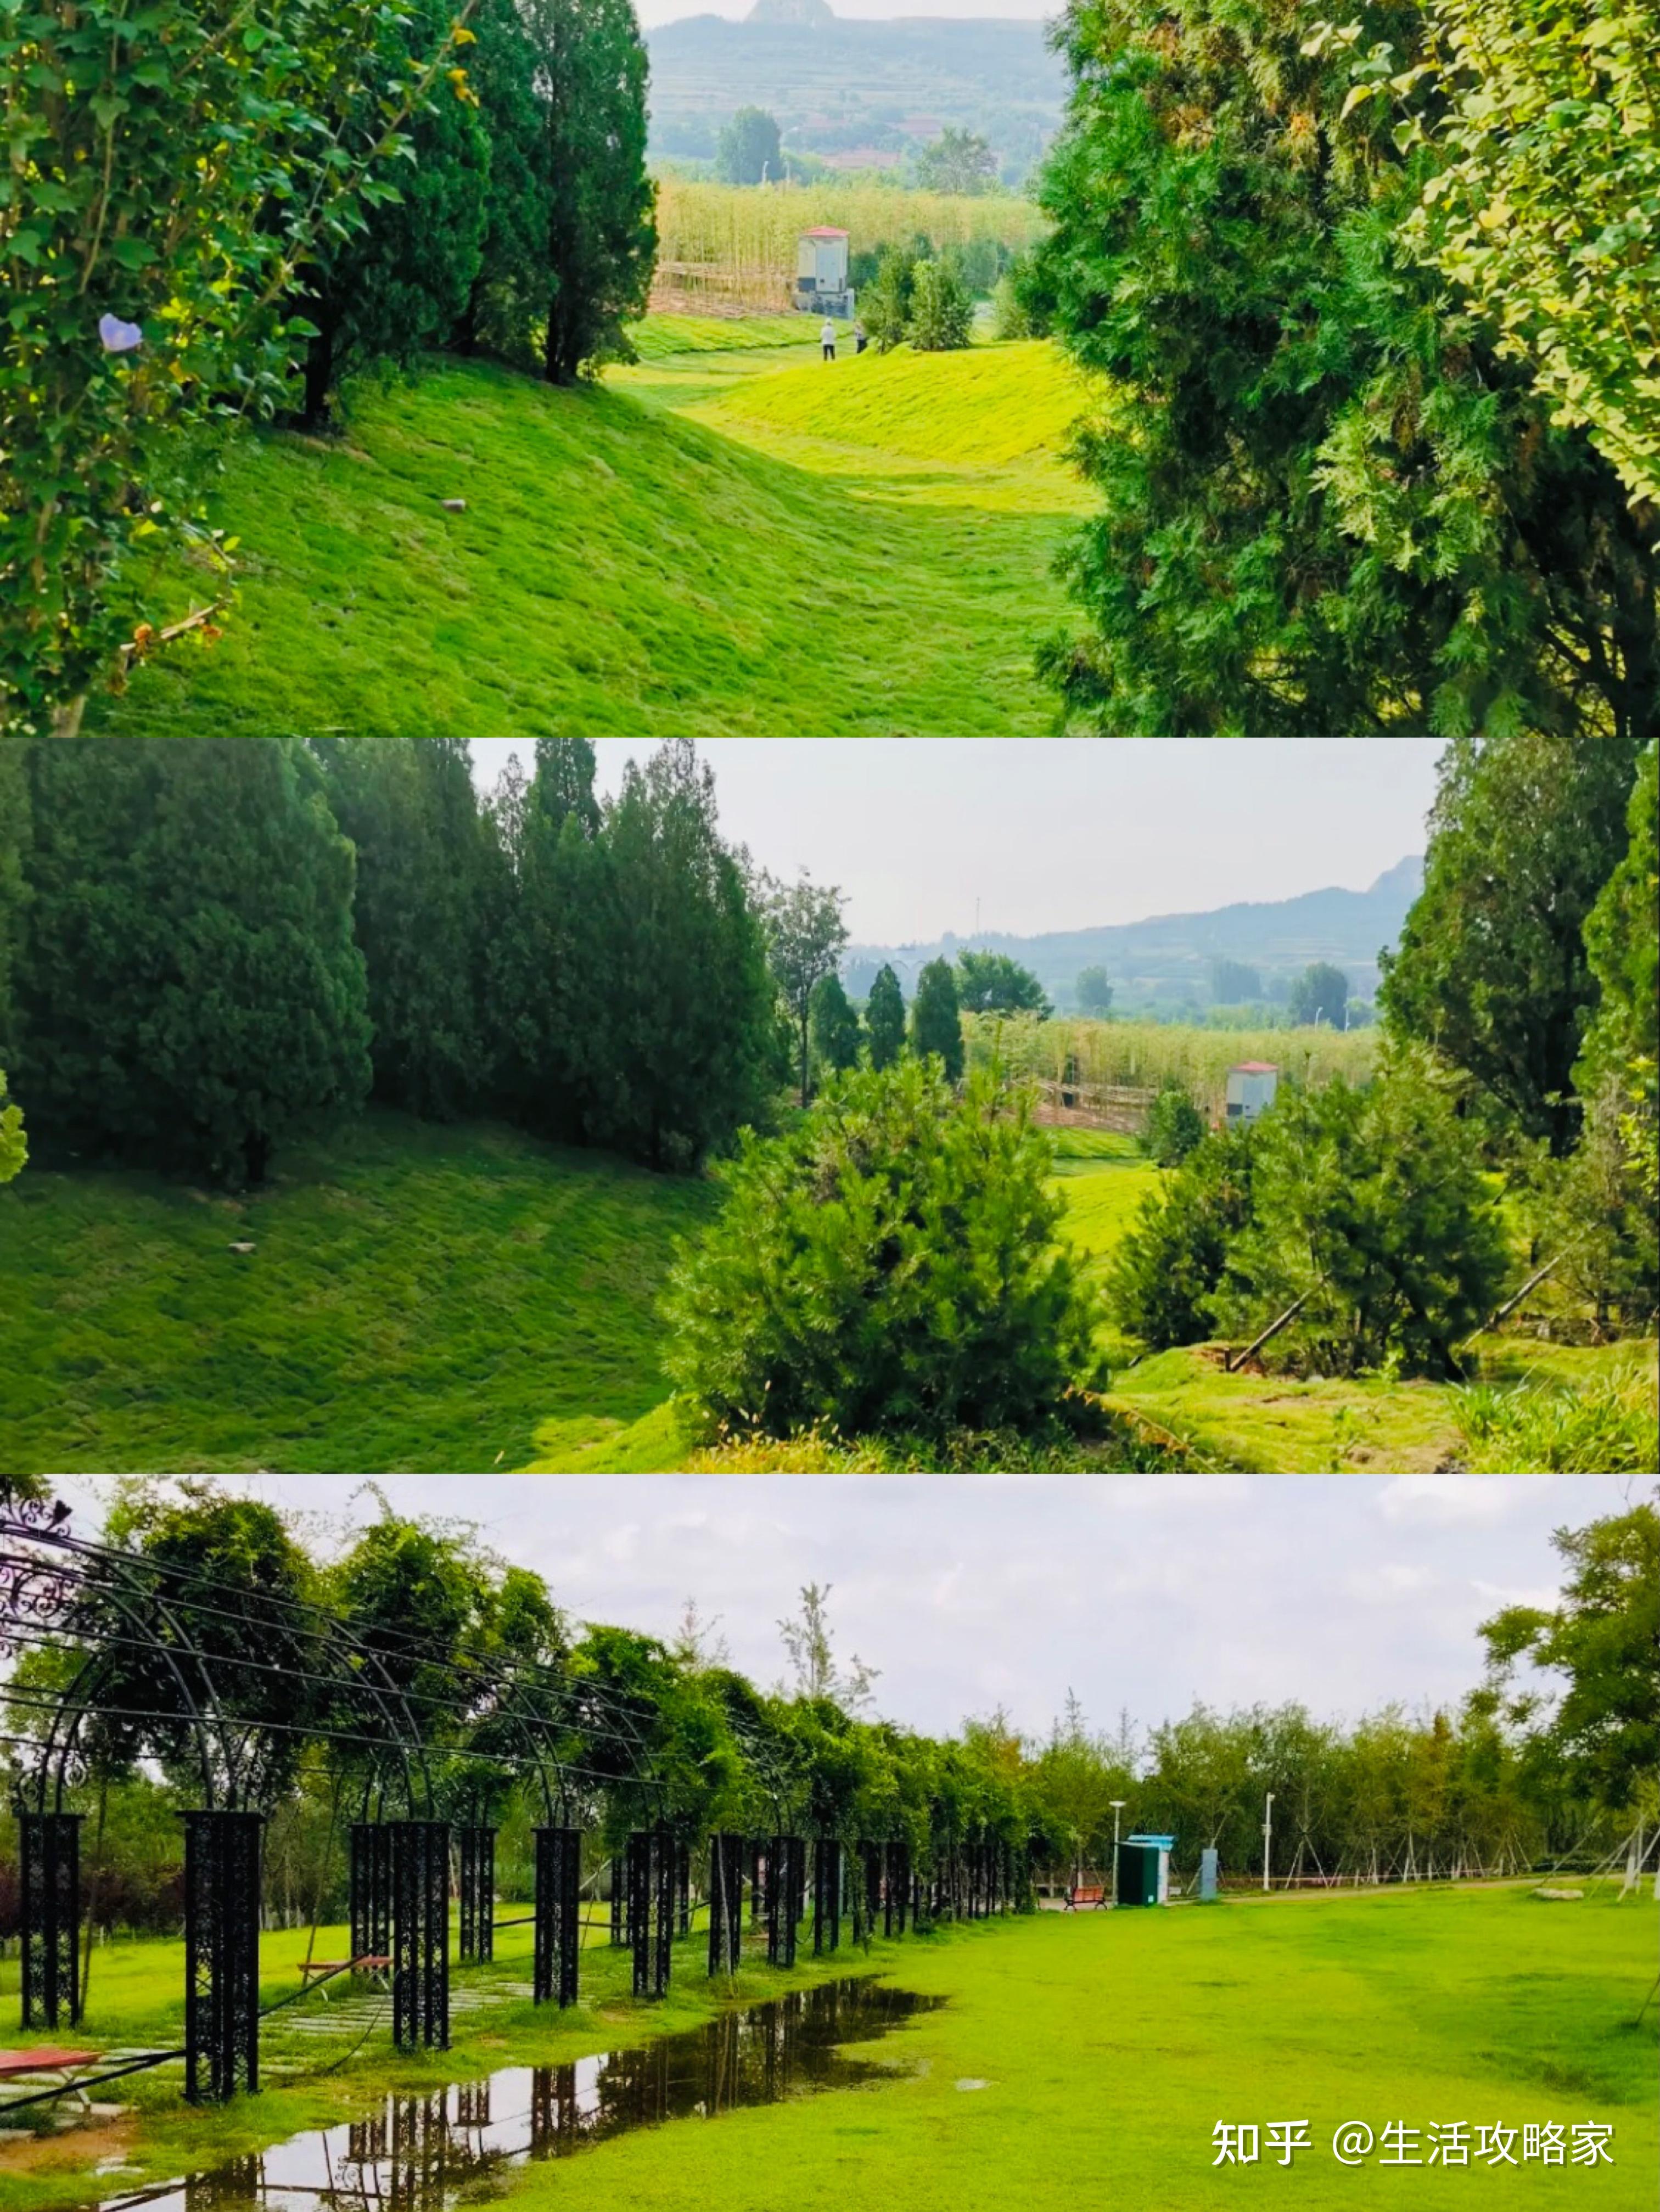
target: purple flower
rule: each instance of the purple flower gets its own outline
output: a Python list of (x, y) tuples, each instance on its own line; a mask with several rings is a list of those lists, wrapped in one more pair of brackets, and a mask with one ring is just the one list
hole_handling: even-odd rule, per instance
[(143, 331), (139, 325), (124, 321), (111, 313), (105, 313), (100, 319), (98, 329), (101, 343), (106, 350), (117, 354), (131, 352), (143, 343)]

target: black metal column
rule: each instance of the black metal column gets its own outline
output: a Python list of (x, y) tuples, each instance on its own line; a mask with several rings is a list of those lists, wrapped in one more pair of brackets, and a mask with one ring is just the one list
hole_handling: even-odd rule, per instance
[(556, 2002), (562, 2008), (576, 2002), (580, 1938), (580, 1888), (581, 1832), (572, 1827), (538, 1827), (535, 1831), (534, 1954), (533, 1991), (535, 2002)]
[(81, 2015), (77, 1952), (80, 1914), (79, 1856), (80, 1814), (20, 1812), (20, 1932), (21, 1960), (21, 2024), (24, 2029), (78, 2024)]
[(805, 1903), (806, 1879), (804, 1838), (791, 1835), (774, 1836), (767, 1850), (767, 1919), (769, 1964), (788, 1968), (796, 1963), (797, 1933)]
[(740, 1961), (742, 1930), (742, 1887), (745, 1839), (737, 1834), (716, 1834), (711, 1838), (709, 1850), (709, 1901), (708, 1974), (736, 1972)]
[(902, 1841), (891, 1843), (887, 1845), (885, 1889), (885, 1934), (905, 1934), (911, 1897), (912, 1877), (908, 1844)]
[(258, 1953), (262, 1815), (247, 1812), (198, 1810), (185, 1814), (185, 2025), (186, 2100), (193, 2103), (225, 2101), (239, 2091), (258, 2090)]
[(635, 1832), (629, 1837), (627, 1856), (628, 1909), (633, 1957), (633, 1992), (637, 1998), (661, 1998), (669, 1987), (675, 1915), (678, 1844), (666, 1831)]
[(393, 2037), (398, 2049), (448, 2048), (449, 1902), (449, 1826), (446, 1822), (410, 1820), (386, 1824), (391, 1835)]
[(682, 1936), (689, 1936), (691, 1929), (691, 1856), (690, 1844), (683, 1839), (678, 1839), (676, 1844), (675, 1870), (677, 1933)]
[(462, 1961), (489, 1961), (494, 1958), (495, 1828), (468, 1826), (459, 1828), (459, 1956)]
[(630, 1942), (627, 1899), (627, 1855), (617, 1855), (610, 1861), (610, 1942), (612, 1947), (621, 1948)]
[(350, 1948), (352, 1959), (388, 1959), (392, 1951), (392, 1890), (391, 1828), (386, 1823), (354, 1823), (350, 1830)]
[(814, 1956), (839, 1950), (842, 1892), (842, 1845), (833, 1838), (814, 1838), (812, 1859), (812, 1922)]

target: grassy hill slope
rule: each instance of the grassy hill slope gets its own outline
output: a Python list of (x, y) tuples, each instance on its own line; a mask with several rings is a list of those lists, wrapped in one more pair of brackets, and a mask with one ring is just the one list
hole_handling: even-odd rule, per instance
[[(181, 648), (137, 672), (124, 698), (94, 702), (88, 726), (108, 732), (419, 734), (1022, 734), (1052, 729), (1056, 708), (1032, 677), (1033, 648), (1065, 611), (1053, 564), (1081, 494), (1044, 445), (1058, 414), (1055, 368), (1042, 347), (916, 357), (882, 379), (820, 364), (818, 394), (840, 379), (886, 396), (879, 415), (832, 442), (790, 428), (790, 410), (808, 404), (794, 319), (769, 318), (763, 333), (696, 319), (654, 319), (645, 326), (642, 362), (595, 386), (560, 392), (489, 365), (440, 362), (417, 382), (356, 389), (342, 437), (246, 432), (230, 444), (211, 516), (240, 542), (239, 597), (222, 639), (210, 650)], [(964, 374), (1000, 382), (1003, 445), (1023, 457), (1013, 469), (990, 465), (994, 437), (949, 462), (917, 459), (934, 421), (961, 422)], [(207, 577), (179, 573), (161, 581), (146, 614), (167, 621), (210, 594)], [(757, 420), (719, 404), (749, 382), (782, 386)]]
[(653, 1176), (599, 1154), (561, 1151), (490, 1124), (446, 1128), (375, 1112), (321, 1146), (286, 1152), (269, 1188), (241, 1200), (136, 1172), (52, 1173), (31, 1166), (0, 1198), (0, 1464), (11, 1470), (434, 1470), (523, 1464), (541, 1421), (580, 1413), (587, 1422), (632, 1421), (665, 1396), (654, 1306), (675, 1233), (692, 1226), (709, 1201), (707, 1185)]

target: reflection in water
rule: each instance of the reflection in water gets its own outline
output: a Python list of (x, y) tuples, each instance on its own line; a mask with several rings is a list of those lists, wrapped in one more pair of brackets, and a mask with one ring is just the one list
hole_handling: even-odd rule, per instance
[(176, 2181), (106, 2199), (100, 2212), (236, 2212), (246, 2206), (276, 2212), (443, 2212), (461, 2196), (488, 2195), (492, 2174), (525, 2160), (566, 2154), (637, 2127), (775, 2101), (794, 2094), (856, 2085), (885, 2070), (843, 2054), (838, 2045), (872, 2039), (914, 2013), (941, 2002), (860, 1980), (842, 1980), (725, 2016), (700, 2029), (559, 2066), (507, 2068), (485, 2079), (419, 2096), (391, 2096), (374, 2116), (290, 2141)]

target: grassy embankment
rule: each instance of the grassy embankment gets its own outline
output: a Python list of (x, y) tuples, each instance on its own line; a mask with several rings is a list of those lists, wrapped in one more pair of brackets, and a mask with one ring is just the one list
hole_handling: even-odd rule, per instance
[[(209, 650), (187, 644), (138, 669), (123, 698), (93, 701), (88, 726), (102, 732), (510, 734), (1025, 734), (1053, 728), (1056, 708), (1032, 677), (1033, 648), (1065, 611), (1052, 562), (1087, 498), (1061, 452), (1086, 393), (1048, 343), (979, 346), (960, 354), (818, 360), (813, 319), (769, 318), (650, 318), (639, 333), (642, 360), (594, 385), (562, 392), (492, 366), (436, 361), (417, 382), (356, 388), (341, 437), (246, 431), (228, 444), (211, 516), (239, 542), (239, 595), (221, 641)], [(180, 570), (158, 580), (145, 613), (160, 623), (210, 596), (210, 576)]]
[[(708, 1185), (649, 1175), (597, 1154), (561, 1151), (490, 1124), (440, 1128), (375, 1112), (327, 1144), (285, 1152), (269, 1188), (239, 1199), (141, 1173), (27, 1171), (0, 1194), (0, 1464), (48, 1471), (539, 1468), (594, 1473), (716, 1464), (812, 1469), (848, 1462), (814, 1442), (707, 1461), (678, 1432), (666, 1402), (654, 1305), (675, 1240), (714, 1203)], [(1452, 1392), (1434, 1383), (1227, 1376), (1203, 1346), (1138, 1359), (1134, 1345), (1110, 1345), (1118, 1407), (1190, 1441), (1199, 1465), (1285, 1472), (1344, 1468), (1414, 1471), (1457, 1462), (1463, 1450)], [(1128, 1138), (1061, 1132), (1056, 1186), (1067, 1206), (1065, 1232), (1101, 1270), (1158, 1175)], [(1625, 1375), (1638, 1395), (1652, 1391), (1653, 1345), (1578, 1351), (1505, 1338), (1485, 1347), (1483, 1372), (1503, 1386), (1535, 1374), (1560, 1383)], [(885, 1452), (860, 1449), (850, 1463), (879, 1469)]]
[[(1647, 1897), (1618, 1902), (1614, 1884), (1578, 1884), (1580, 1902), (1546, 1903), (1525, 1887), (1311, 1894), (1139, 1913), (1036, 1916), (878, 1947), (870, 1961), (901, 1987), (947, 2000), (867, 2049), (893, 2077), (873, 2087), (642, 2130), (575, 2157), (501, 2172), (502, 2199), (515, 2212), (637, 2205), (660, 2211), (798, 2212), (878, 2202), (919, 2212), (1067, 2212), (1080, 2203), (1209, 2208), (1249, 2199), (1359, 2208), (1396, 2187), (1426, 2207), (1582, 2201), (1616, 2212), (1651, 2203), (1656, 2151), (1655, 2006), (1639, 2014), (1653, 1978), (1654, 1906)], [(122, 2183), (216, 2161), (363, 2106), (393, 2083), (416, 2090), (511, 2063), (556, 2061), (694, 2023), (710, 2008), (696, 1936), (680, 1948), (670, 2002), (648, 2008), (593, 1978), (576, 2014), (537, 2019), (525, 2004), (473, 2014), (453, 2052), (392, 2066), (380, 2039), (343, 2072), (208, 2115), (158, 2101), (136, 2123), (51, 2146), (55, 2173), (28, 2145), (0, 2149), (0, 2212), (43, 2212), (109, 2188), (91, 2169), (99, 2157), (134, 2160)], [(1432, 2125), (1513, 2127), (1517, 2164), (1379, 2172), (1380, 2142), (1364, 2166), (1346, 2169), (1332, 2155), (1333, 2132), (1350, 2120), (1421, 2130), (1412, 2148), (1426, 2159)], [(1214, 2124), (1306, 2119), (1310, 2142), (1287, 2172), (1269, 2152), (1256, 2167), (1214, 2166)], [(1611, 2124), (1612, 2166), (1520, 2164), (1523, 2123)], [(130, 1971), (176, 1990), (179, 1947), (154, 1944)], [(271, 1988), (281, 1988), (305, 1939), (265, 1939)], [(769, 1995), (786, 1977), (746, 1967), (741, 1996)], [(123, 2039), (163, 2025), (133, 2005), (119, 2020)]]

